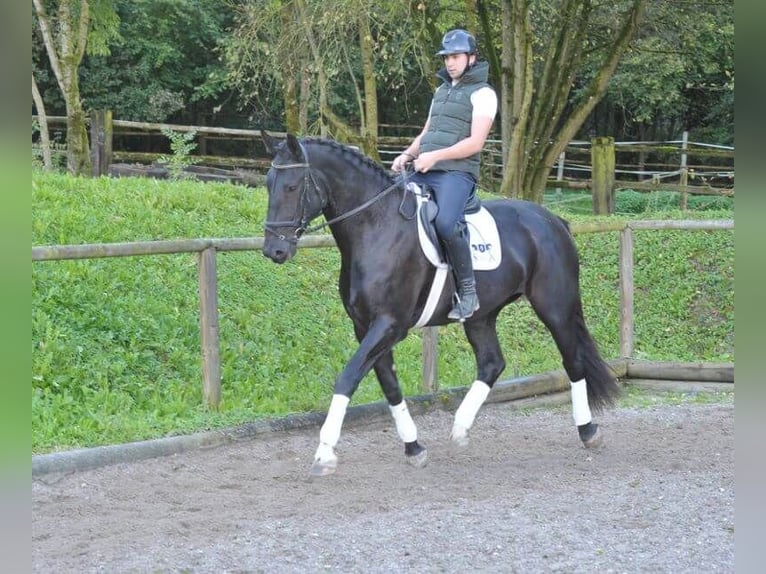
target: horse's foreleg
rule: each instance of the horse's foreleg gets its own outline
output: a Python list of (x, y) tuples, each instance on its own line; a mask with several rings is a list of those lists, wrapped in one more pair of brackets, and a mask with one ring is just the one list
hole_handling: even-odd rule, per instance
[(342, 425), (350, 398), (341, 394), (334, 394), (327, 416), (320, 430), (320, 443), (315, 454), (314, 461), (311, 468), (311, 474), (317, 476), (321, 476), (333, 473), (337, 466), (337, 456), (334, 451), (334, 449), (340, 437), (341, 429)]
[(504, 369), (505, 365), (496, 332), (496, 324), (497, 312), (482, 318), (464, 323), (464, 330), (473, 350), (476, 359), (478, 376), (465, 396), (456, 412), (451, 433), (451, 440), (461, 446), (465, 446), (469, 443), (468, 432), (473, 424), (479, 410), (484, 403), (493, 385)]
[(335, 382), (333, 398), (325, 421), (320, 431), (320, 440), (311, 469), (311, 475), (320, 476), (333, 473), (337, 466), (337, 456), (334, 449), (339, 440), (348, 404), (359, 383), (381, 356), (390, 352), (392, 347), (405, 336), (400, 331), (391, 320), (379, 319), (373, 323), (361, 338), (360, 345)]

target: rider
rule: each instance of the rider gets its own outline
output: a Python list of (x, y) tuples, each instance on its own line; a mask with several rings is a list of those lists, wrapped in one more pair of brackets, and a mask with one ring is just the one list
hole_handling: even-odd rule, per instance
[(415, 183), (428, 185), (439, 208), (435, 226), (452, 266), (458, 290), (456, 303), (447, 317), (462, 321), (471, 316), (479, 307), (465, 215), (466, 203), (474, 196), (479, 173), (481, 151), (491, 129), (497, 109), (497, 95), (487, 82), (489, 65), (483, 61), (477, 61), (478, 53), (475, 37), (463, 29), (453, 29), (443, 36), (441, 50), (436, 54), (443, 58), (444, 67), (436, 74), (443, 82), (434, 93), (428, 117), (421, 132), (413, 141), (392, 163), (392, 170), (400, 173), (408, 162), (412, 162), (415, 172), (409, 179)]

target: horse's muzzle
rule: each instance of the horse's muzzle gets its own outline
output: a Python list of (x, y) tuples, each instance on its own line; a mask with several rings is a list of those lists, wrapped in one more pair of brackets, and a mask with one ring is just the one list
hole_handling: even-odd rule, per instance
[(290, 259), (295, 255), (296, 249), (294, 244), (283, 240), (268, 238), (264, 244), (262, 251), (263, 255), (270, 259), (274, 262), (280, 264), (284, 263)]

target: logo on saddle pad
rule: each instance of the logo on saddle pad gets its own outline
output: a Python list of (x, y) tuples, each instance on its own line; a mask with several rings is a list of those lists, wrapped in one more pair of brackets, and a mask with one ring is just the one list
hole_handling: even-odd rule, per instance
[[(467, 213), (465, 217), (469, 233), (473, 267), (474, 271), (484, 271), (496, 269), (501, 264), (502, 254), (500, 241), (496, 222), (487, 209), (482, 206), (479, 210), (473, 213)], [(418, 231), (421, 247), (428, 260), (436, 267), (444, 266), (443, 251), (439, 245), (433, 223), (437, 208), (436, 204), (423, 195), (418, 186), (413, 183), (408, 183), (417, 200), (418, 218)]]

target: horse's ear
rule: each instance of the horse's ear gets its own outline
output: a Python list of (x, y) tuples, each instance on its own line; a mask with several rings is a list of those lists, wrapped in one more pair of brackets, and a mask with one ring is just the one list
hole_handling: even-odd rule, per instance
[(273, 156), (276, 152), (276, 148), (281, 141), (276, 138), (272, 137), (269, 133), (264, 130), (261, 130), (261, 135), (266, 151)]
[(300, 160), (304, 159), (301, 145), (296, 136), (292, 134), (288, 133), (287, 136), (287, 146), (292, 155), (297, 159)]

